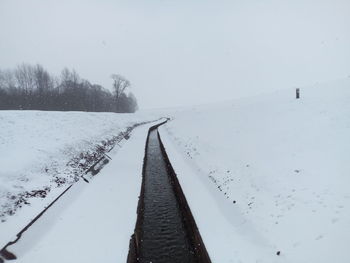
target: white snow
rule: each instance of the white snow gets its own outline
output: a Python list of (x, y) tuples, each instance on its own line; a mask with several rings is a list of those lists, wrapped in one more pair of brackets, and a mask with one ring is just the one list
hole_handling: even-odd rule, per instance
[(145, 145), (148, 129), (151, 123), (135, 129), (129, 141), (119, 150), (115, 149), (110, 154), (113, 160), (97, 175), (88, 184), (81, 180), (77, 183), (51, 208), (29, 229), (17, 243), (9, 248), (10, 251), (15, 252), (18, 257), (17, 262), (29, 263), (30, 262), (42, 263), (82, 262), (86, 263), (101, 262), (126, 262), (129, 248), (129, 240), (134, 231), (136, 221), (138, 198), (141, 188), (143, 159), (145, 151)]
[[(185, 109), (150, 111), (133, 115), (123, 115), (92, 113), (0, 112), (0, 191), (2, 204), (5, 192), (15, 193), (41, 187), (50, 183), (52, 172), (46, 175), (45, 168), (69, 175), (70, 170), (66, 171), (66, 163), (74, 156), (135, 123), (155, 119), (162, 114), (172, 116), (172, 120), (158, 130), (188, 202), (212, 262), (260, 262), (327, 263), (331, 262), (346, 263), (350, 261), (348, 246), (350, 242), (350, 154), (350, 79), (346, 79), (301, 89), (301, 99), (295, 100), (295, 89), (288, 90), (207, 106), (198, 106)], [(134, 129), (130, 139), (110, 153), (113, 160), (88, 184), (81, 180), (22, 236), (21, 240), (8, 249), (18, 255), (18, 262), (126, 262), (130, 239), (136, 222), (136, 208), (141, 185), (141, 174), (147, 131), (151, 123)], [(43, 202), (35, 202), (25, 206), (0, 224), (0, 245), (4, 245), (46, 204), (66, 188), (54, 188)]]
[[(69, 112), (18, 111), (0, 111), (0, 215), (0, 248), (8, 242), (48, 204), (55, 198), (70, 184), (74, 181), (74, 169), (67, 164), (74, 158), (84, 152), (93, 151), (95, 146), (101, 143), (101, 141), (109, 139), (124, 131), (133, 124), (157, 119), (151, 114), (125, 114), (103, 113)], [(21, 193), (44, 189), (46, 186), (51, 188), (46, 198), (28, 198), (29, 205), (21, 204), (22, 208), (15, 210), (12, 216), (8, 215), (6, 211), (13, 209)], [(63, 187), (58, 187), (54, 181), (56, 177), (63, 178), (67, 180)]]
[(170, 159), (178, 176), (208, 251), (213, 262), (296, 262), (300, 263), (319, 262), (350, 262), (350, 252), (347, 247), (350, 242), (350, 154), (350, 79), (344, 80), (301, 89), (301, 99), (296, 101), (294, 89), (228, 102), (218, 105), (196, 107), (174, 113), (174, 120), (159, 129)]

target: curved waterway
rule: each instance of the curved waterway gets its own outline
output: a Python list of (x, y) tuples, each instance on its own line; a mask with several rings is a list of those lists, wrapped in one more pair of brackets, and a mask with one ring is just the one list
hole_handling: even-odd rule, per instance
[(148, 142), (144, 180), (144, 196), (143, 218), (141, 224), (141, 232), (140, 253), (139, 262), (155, 263), (170, 262), (179, 262), (183, 263), (190, 262), (195, 262), (194, 250), (189, 240), (182, 218), (183, 218), (178, 201), (176, 197), (170, 176), (167, 169), (167, 165), (162, 154), (160, 142), (158, 136), (157, 129), (150, 131)]

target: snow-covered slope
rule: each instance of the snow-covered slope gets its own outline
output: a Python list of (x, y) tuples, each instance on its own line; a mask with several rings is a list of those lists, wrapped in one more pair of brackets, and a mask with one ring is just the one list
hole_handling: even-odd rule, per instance
[(156, 123), (139, 126), (132, 132), (132, 136), (121, 148), (115, 147), (108, 155), (113, 159), (103, 170), (88, 183), (80, 180), (61, 198), (31, 227), (26, 231), (17, 243), (8, 248), (14, 254), (19, 258), (16, 262), (31, 263), (69, 263), (122, 262), (126, 262), (128, 254), (130, 237), (134, 231), (137, 214), (136, 214), (141, 185), (143, 160), (148, 129)]
[(175, 113), (173, 121), (161, 128), (161, 135), (195, 217), (213, 262), (293, 262), (297, 263), (324, 262), (350, 262), (350, 253), (348, 247), (350, 243), (350, 115), (350, 79), (344, 80), (301, 89), (301, 99), (295, 100), (295, 89), (287, 90), (206, 107), (198, 107)]
[(51, 201), (69, 185), (77, 179), (89, 163), (94, 161), (97, 152), (104, 148), (110, 149), (114, 142), (122, 139), (124, 133), (128, 128), (140, 123), (157, 119), (154, 115), (141, 113), (131, 114), (68, 112), (15, 111), (0, 111), (0, 222), (0, 244), (1, 248), (32, 219)]

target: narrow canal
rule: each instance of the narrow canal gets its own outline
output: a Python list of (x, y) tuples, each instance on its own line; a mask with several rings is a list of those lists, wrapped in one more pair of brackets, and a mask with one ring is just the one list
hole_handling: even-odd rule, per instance
[(195, 262), (194, 250), (190, 243), (187, 231), (184, 225), (183, 218), (174, 190), (161, 149), (160, 142), (158, 136), (157, 129), (150, 131), (147, 150), (147, 160), (144, 177), (144, 202), (143, 219), (141, 225), (142, 232), (141, 233), (142, 240), (140, 244), (140, 257), (139, 262), (183, 262)]

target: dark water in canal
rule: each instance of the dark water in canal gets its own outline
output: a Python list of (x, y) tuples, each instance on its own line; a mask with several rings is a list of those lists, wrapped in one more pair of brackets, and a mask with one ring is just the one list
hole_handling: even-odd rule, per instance
[(188, 239), (177, 200), (166, 168), (166, 164), (163, 158), (156, 129), (150, 132), (147, 153), (147, 160), (145, 172), (144, 199), (144, 209), (142, 227), (142, 240), (140, 248), (140, 262), (165, 263), (179, 262), (183, 263), (190, 262), (195, 262), (192, 248)]

